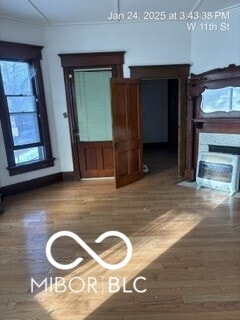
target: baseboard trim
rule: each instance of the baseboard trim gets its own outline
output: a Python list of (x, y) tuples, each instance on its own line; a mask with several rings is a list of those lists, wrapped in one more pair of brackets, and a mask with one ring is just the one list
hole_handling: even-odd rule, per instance
[(94, 181), (99, 180), (112, 180), (116, 178), (112, 176), (113, 177), (103, 177), (89, 178), (82, 178), (81, 181), (93, 181), (96, 180)]
[(62, 180), (65, 181), (74, 181), (74, 172), (72, 171), (68, 171), (70, 172), (62, 172)]
[(54, 174), (34, 179), (27, 181), (25, 181), (18, 183), (6, 186), (1, 187), (0, 190), (0, 194), (1, 194), (3, 198), (8, 196), (17, 194), (23, 192), (39, 188), (44, 186), (63, 181), (63, 176), (62, 171), (58, 173)]
[(0, 190), (0, 203), (6, 197), (17, 194), (27, 191), (32, 190), (49, 185), (60, 182), (67, 181), (74, 181), (74, 174), (73, 170), (68, 172), (61, 172), (54, 174), (26, 181), (6, 186), (1, 187)]

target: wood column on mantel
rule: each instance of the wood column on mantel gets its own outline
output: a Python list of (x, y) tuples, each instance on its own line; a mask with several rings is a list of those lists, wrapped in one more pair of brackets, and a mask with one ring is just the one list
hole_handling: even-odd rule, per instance
[(193, 139), (194, 133), (193, 113), (193, 98), (189, 96), (188, 99), (188, 108), (187, 127), (187, 145), (186, 149), (187, 151), (186, 164), (185, 175), (185, 179), (189, 181), (193, 181), (194, 179), (193, 159), (193, 154), (192, 149), (193, 151), (193, 145), (194, 137)]

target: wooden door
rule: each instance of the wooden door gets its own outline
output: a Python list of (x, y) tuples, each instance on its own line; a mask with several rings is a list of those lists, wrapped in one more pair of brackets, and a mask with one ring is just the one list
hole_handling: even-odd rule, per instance
[(74, 68), (72, 79), (74, 94), (75, 121), (76, 126), (78, 154), (81, 176), (83, 178), (110, 177), (114, 175), (113, 153), (112, 140), (111, 115), (111, 104), (110, 81), (112, 74), (111, 68), (85, 69)]
[(113, 131), (114, 162), (116, 186), (118, 188), (132, 183), (143, 178), (143, 167), (142, 144), (142, 122), (140, 100), (140, 83), (138, 80), (128, 79), (118, 79), (116, 78), (111, 80), (112, 88), (112, 109)]
[[(89, 178), (114, 176), (113, 148), (112, 137), (111, 114), (111, 107), (110, 78), (114, 77), (118, 78), (123, 76), (124, 52), (96, 52), (94, 53), (81, 53), (59, 54), (64, 72), (64, 76), (67, 102), (68, 114), (65, 115), (68, 116), (71, 141), (74, 175), (74, 180), (79, 180), (82, 178)], [(84, 92), (79, 92), (79, 87), (83, 77), (75, 72), (86, 71), (96, 71), (111, 70), (111, 75), (108, 80), (108, 88), (97, 88), (90, 83), (89, 90), (92, 90), (92, 97), (90, 94), (90, 101), (93, 96), (101, 94), (107, 90), (110, 96), (106, 100), (109, 111), (105, 112), (99, 109), (92, 113), (96, 115), (96, 121), (93, 121), (87, 116), (89, 123), (91, 122), (90, 136), (86, 140), (86, 135), (81, 131), (84, 131), (84, 126), (82, 126), (82, 121), (88, 122), (81, 112), (82, 98), (86, 101)], [(99, 123), (108, 124), (108, 133), (105, 137), (99, 134)], [(99, 115), (105, 114), (107, 118), (106, 121), (100, 121)], [(96, 101), (103, 101), (100, 97), (96, 97)], [(90, 111), (92, 107), (84, 109)], [(95, 132), (95, 136), (91, 135)]]

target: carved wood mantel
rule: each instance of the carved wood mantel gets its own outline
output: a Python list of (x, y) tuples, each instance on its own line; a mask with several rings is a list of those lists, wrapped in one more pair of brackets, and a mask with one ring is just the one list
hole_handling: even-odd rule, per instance
[(198, 153), (198, 140), (200, 132), (215, 133), (229, 133), (240, 134), (240, 111), (222, 112), (216, 112), (204, 113), (201, 108), (202, 94), (206, 89), (218, 89), (230, 86), (235, 87), (240, 87), (240, 66), (230, 65), (228, 67), (220, 69), (216, 69), (197, 75), (191, 74), (188, 81), (188, 108), (187, 131), (187, 160), (185, 174), (185, 179), (191, 181), (195, 180), (195, 176)]

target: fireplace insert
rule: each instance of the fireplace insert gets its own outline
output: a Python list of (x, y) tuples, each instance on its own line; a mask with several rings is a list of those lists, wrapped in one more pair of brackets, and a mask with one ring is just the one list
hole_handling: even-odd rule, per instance
[(239, 190), (240, 163), (240, 156), (231, 154), (224, 153), (210, 152), (201, 152), (198, 159), (197, 171), (197, 175), (196, 179), (198, 186), (211, 188), (230, 193), (231, 196)]

